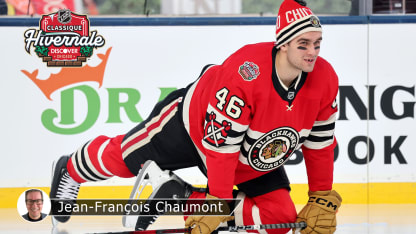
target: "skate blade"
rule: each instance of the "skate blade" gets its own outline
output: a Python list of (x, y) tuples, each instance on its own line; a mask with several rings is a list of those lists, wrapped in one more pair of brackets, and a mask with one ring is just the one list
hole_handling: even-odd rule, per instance
[[(128, 204), (132, 205), (135, 199), (143, 199), (141, 196), (148, 185), (150, 185), (154, 191), (161, 185), (170, 179), (170, 174), (168, 170), (162, 171), (159, 167), (154, 161), (148, 160), (143, 166), (138, 175), (129, 199)], [(123, 215), (122, 222), (124, 227), (135, 228), (138, 217), (138, 215), (131, 215), (125, 214), (127, 215)]]

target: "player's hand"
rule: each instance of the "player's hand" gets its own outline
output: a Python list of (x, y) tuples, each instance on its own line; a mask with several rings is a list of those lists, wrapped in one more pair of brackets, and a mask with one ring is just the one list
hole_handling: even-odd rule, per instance
[[(216, 230), (219, 225), (223, 222), (229, 221), (235, 219), (233, 218), (235, 217), (226, 215), (227, 216), (213, 216), (210, 215), (206, 216), (190, 216), (186, 219), (185, 223), (185, 227), (188, 228), (192, 228), (191, 234), (209, 234)], [(218, 199), (218, 198), (209, 194), (207, 194), (206, 198), (209, 199)], [(229, 209), (228, 206), (226, 209), (230, 210)]]
[(308, 202), (302, 210), (298, 214), (296, 222), (300, 222), (303, 221), (307, 223), (307, 227), (305, 229), (301, 230), (301, 234), (315, 234), (320, 233), (331, 234), (335, 232), (336, 228), (336, 214), (341, 204), (342, 200), (341, 196), (334, 190), (324, 191), (309, 192), (309, 198)]

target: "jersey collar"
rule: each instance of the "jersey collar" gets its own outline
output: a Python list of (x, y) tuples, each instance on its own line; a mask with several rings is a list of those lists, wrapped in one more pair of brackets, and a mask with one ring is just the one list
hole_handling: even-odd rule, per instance
[(273, 46), (272, 55), (272, 79), (273, 85), (276, 91), (282, 99), (288, 102), (289, 106), (291, 106), (297, 94), (305, 82), (308, 73), (302, 71), (300, 75), (293, 81), (289, 87), (287, 87), (282, 83), (277, 74), (274, 60), (275, 61), (277, 53), (278, 50), (274, 47)]

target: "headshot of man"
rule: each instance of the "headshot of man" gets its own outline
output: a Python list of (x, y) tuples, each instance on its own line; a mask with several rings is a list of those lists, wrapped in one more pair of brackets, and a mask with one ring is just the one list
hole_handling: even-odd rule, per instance
[(41, 190), (35, 189), (30, 189), (25, 192), (25, 202), (27, 210), (27, 213), (21, 216), (25, 219), (32, 222), (35, 222), (43, 220), (47, 215), (48, 214), (42, 213), (43, 204), (44, 200), (43, 199), (43, 194)]

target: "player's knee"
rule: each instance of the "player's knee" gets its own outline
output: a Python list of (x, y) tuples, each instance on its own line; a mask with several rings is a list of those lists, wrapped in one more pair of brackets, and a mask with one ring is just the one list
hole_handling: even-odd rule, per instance
[[(276, 206), (276, 210), (271, 210), (268, 214), (267, 216), (263, 217), (262, 222), (262, 223), (267, 224), (275, 224), (290, 223), (294, 223), (296, 220), (297, 215), (296, 210), (295, 208), (291, 209), (286, 208), (284, 209), (278, 206)], [(287, 233), (291, 230), (289, 228), (287, 229), (268, 229), (265, 231), (269, 234), (276, 234)]]
[[(258, 205), (261, 206), (260, 210), (261, 222), (264, 224), (270, 224), (293, 223), (296, 221), (297, 214), (295, 206), (293, 202), (290, 197), (289, 192), (285, 189), (281, 189), (272, 192), (268, 194), (265, 194), (261, 201)], [(270, 234), (275, 234), (286, 233), (290, 231), (290, 229), (267, 229), (266, 232)]]

